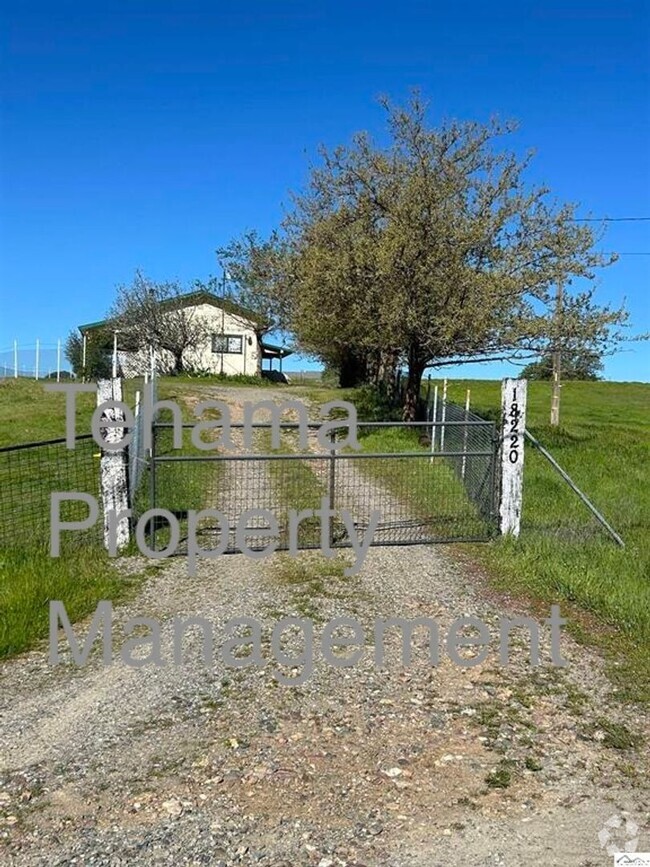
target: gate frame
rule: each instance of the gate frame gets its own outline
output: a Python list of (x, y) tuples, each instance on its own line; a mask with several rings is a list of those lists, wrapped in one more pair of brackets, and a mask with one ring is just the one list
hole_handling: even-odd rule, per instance
[[(341, 454), (334, 449), (336, 430), (330, 432), (332, 448), (324, 453), (258, 454), (211, 454), (207, 452), (198, 455), (156, 454), (156, 431), (162, 429), (174, 429), (174, 422), (152, 422), (152, 445), (150, 457), (150, 498), (149, 509), (156, 509), (156, 464), (177, 462), (236, 461), (300, 461), (329, 460), (328, 487), (331, 509), (335, 503), (336, 462), (342, 460), (386, 459), (393, 458), (419, 458), (429, 463), (431, 459), (484, 457), (489, 459), (485, 480), (488, 485), (488, 509), (478, 514), (486, 526), (485, 534), (480, 536), (458, 536), (448, 539), (412, 539), (371, 542), (371, 547), (426, 544), (450, 544), (458, 542), (488, 542), (498, 533), (498, 487), (497, 464), (501, 439), (495, 422), (488, 420), (468, 419), (454, 421), (446, 420), (438, 421), (380, 421), (358, 422), (357, 427), (370, 429), (391, 428), (420, 428), (431, 429), (431, 437), (435, 428), (454, 427), (480, 427), (490, 430), (490, 448), (484, 450), (436, 451), (433, 455), (427, 450), (420, 451), (368, 453), (352, 452)], [(268, 422), (232, 423), (228, 426), (234, 430), (250, 427), (256, 429), (271, 429), (275, 424)], [(151, 520), (149, 527), (149, 543), (152, 550), (156, 550), (156, 520)], [(302, 424), (293, 422), (280, 422), (280, 431), (301, 429)], [(307, 423), (308, 430), (317, 430), (322, 427), (323, 421)], [(337, 542), (333, 544), (330, 538), (331, 547), (342, 548), (351, 547), (351, 543)], [(183, 422), (180, 426), (183, 430), (195, 428), (194, 423)]]

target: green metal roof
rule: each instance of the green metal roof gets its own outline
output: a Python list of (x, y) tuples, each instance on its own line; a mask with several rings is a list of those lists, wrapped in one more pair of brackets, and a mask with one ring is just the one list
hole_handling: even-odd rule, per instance
[[(264, 324), (263, 318), (252, 310), (246, 308), (229, 298), (222, 298), (205, 290), (199, 290), (194, 292), (187, 293), (161, 302), (163, 306), (173, 307), (180, 306), (192, 306), (204, 303), (210, 304), (231, 314), (240, 316), (259, 326)], [(98, 321), (79, 325), (78, 329), (82, 334), (91, 331), (110, 327), (113, 320), (108, 318)]]
[(278, 345), (261, 340), (261, 345), (263, 357), (267, 358), (274, 357), (281, 357), (283, 358), (293, 354), (294, 351)]

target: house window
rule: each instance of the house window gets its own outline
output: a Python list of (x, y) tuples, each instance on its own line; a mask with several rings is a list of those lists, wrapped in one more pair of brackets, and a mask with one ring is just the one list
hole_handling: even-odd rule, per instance
[(235, 354), (242, 354), (243, 350), (243, 336), (231, 334), (212, 334), (212, 350), (214, 353)]

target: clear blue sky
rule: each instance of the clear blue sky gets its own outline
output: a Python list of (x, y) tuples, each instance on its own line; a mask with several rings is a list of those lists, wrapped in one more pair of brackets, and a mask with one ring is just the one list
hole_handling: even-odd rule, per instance
[[(73, 2), (34, 3), (9, 0), (2, 13), (1, 268), (0, 350), (19, 342), (54, 341), (79, 323), (100, 319), (111, 301), (116, 283), (128, 282), (138, 266), (154, 278), (205, 278), (218, 272), (214, 250), (249, 227), (266, 232), (279, 221), (288, 190), (300, 187), (319, 143), (343, 143), (359, 128), (382, 134), (383, 115), (375, 100), (380, 92), (402, 101), (416, 85), (431, 102), (431, 121), (447, 116), (485, 120), (493, 113), (521, 121), (512, 146), (537, 149), (530, 180), (549, 183), (559, 198), (579, 202), (581, 214), (599, 216), (650, 216), (649, 5), (641, 0), (553, 0), (541, 3), (351, 2), (260, 0)], [(650, 222), (612, 224), (606, 246), (621, 253), (620, 262), (602, 273), (597, 297), (616, 304), (626, 297), (636, 331), (650, 330)], [(631, 348), (607, 362), (607, 376), (614, 379), (650, 380), (650, 346)], [(464, 375), (495, 376), (508, 368), (464, 368)]]

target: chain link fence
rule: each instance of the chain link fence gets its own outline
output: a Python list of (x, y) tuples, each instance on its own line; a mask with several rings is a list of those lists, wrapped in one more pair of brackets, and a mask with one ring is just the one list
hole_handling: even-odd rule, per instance
[(433, 423), (430, 444), (432, 455), (442, 454), (481, 516), (488, 520), (494, 513), (496, 497), (495, 461), (475, 453), (480, 452), (497, 452), (498, 436), (495, 424), (484, 419), (465, 407), (449, 402), (431, 402), (427, 405), (427, 418)]

